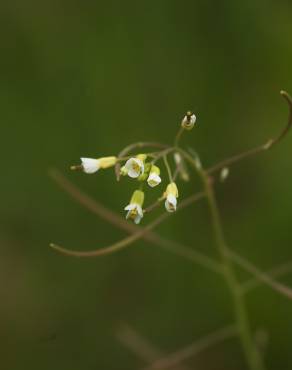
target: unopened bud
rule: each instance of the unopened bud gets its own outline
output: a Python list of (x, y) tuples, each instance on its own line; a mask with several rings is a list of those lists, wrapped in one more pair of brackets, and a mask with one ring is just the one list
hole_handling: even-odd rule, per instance
[(184, 117), (181, 123), (181, 125), (184, 129), (189, 130), (191, 130), (193, 128), (196, 121), (196, 116), (190, 111), (188, 111), (186, 115)]

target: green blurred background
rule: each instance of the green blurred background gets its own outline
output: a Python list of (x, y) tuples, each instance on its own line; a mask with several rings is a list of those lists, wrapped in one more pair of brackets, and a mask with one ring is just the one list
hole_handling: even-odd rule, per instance
[[(0, 283), (1, 288), (0, 325), (1, 370), (43, 370), (140, 369), (146, 364), (118, 341), (116, 334), (121, 323), (127, 323), (158, 348), (170, 353), (232, 321), (229, 296), (224, 283), (215, 275), (190, 262), (144, 242), (139, 242), (122, 252), (98, 259), (75, 259), (62, 256), (48, 248), (51, 240), (72, 248), (85, 250), (109, 245), (126, 235), (79, 206), (48, 177), (48, 169), (55, 166), (89, 194), (121, 215), (135, 185), (128, 180), (116, 184), (112, 169), (91, 177), (67, 170), (83, 156), (91, 157), (116, 154), (127, 144), (141, 140), (171, 142), (185, 111), (192, 108), (198, 116), (198, 127), (183, 139), (186, 145), (196, 148), (206, 166), (235, 153), (263, 142), (280, 130), (287, 120), (287, 108), (278, 93), (282, 89), (292, 92), (291, 1), (252, 0), (242, 1), (93, 1), (31, 1), (12, 0), (0, 4), (1, 80), (0, 95), (1, 134)], [(218, 187), (218, 196), (228, 242), (235, 250), (263, 269), (282, 263), (292, 258), (291, 216), (292, 212), (291, 135), (272, 151), (235, 166), (227, 183)], [(247, 295), (253, 330), (265, 330), (269, 336), (264, 358), (268, 369), (291, 369), (292, 303), (267, 287), (262, 287)], [(161, 234), (171, 239), (183, 242), (211, 256), (217, 256), (210, 232), (208, 213), (203, 202), (172, 218), (158, 228)], [(190, 368), (212, 370), (247, 369), (237, 340), (229, 340), (188, 361)], [(180, 187), (181, 196), (190, 193), (192, 186), (200, 187), (195, 177), (192, 184)], [(289, 276), (282, 280), (291, 285)]]

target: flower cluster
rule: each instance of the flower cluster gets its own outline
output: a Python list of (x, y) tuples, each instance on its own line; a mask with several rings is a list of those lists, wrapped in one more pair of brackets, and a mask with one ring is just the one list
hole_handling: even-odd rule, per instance
[[(127, 213), (125, 218), (133, 220), (137, 224), (139, 224), (145, 212), (143, 208), (145, 195), (143, 189), (145, 183), (152, 188), (159, 186), (162, 181), (160, 174), (160, 168), (155, 164), (159, 159), (163, 159), (168, 173), (169, 179), (168, 183), (158, 202), (163, 200), (165, 204), (165, 209), (169, 212), (174, 212), (177, 208), (178, 189), (172, 175), (170, 167), (167, 160), (167, 155), (172, 152), (174, 153), (174, 162), (176, 166), (176, 174), (186, 181), (188, 180), (188, 174), (181, 156), (175, 147), (169, 147), (158, 152), (144, 153), (122, 158), (114, 156), (102, 157), (97, 159), (81, 157), (81, 164), (71, 167), (72, 170), (81, 170), (87, 174), (93, 174), (101, 169), (105, 169), (116, 166), (119, 171), (119, 175), (128, 177), (139, 182), (139, 189), (135, 190), (128, 205), (124, 209)], [(196, 121), (196, 116), (190, 112), (187, 112), (186, 116), (182, 119), (181, 126), (183, 130), (190, 130), (194, 125)], [(120, 168), (121, 163), (123, 164)]]

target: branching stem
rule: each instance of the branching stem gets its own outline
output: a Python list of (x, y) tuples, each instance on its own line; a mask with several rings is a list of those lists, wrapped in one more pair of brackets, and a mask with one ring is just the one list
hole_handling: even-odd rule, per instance
[(287, 135), (290, 130), (292, 126), (292, 99), (287, 92), (281, 91), (280, 93), (287, 102), (289, 109), (289, 115), (287, 124), (277, 137), (269, 140), (264, 144), (249, 150), (233, 156), (226, 159), (222, 161), (207, 169), (206, 171), (208, 174), (212, 174), (225, 167), (227, 167), (246, 158), (251, 157), (261, 152), (271, 149), (274, 145), (278, 143)]
[(169, 163), (168, 162), (167, 155), (165, 155), (167, 154), (163, 155), (163, 159), (168, 175), (170, 184), (171, 183), (173, 182), (173, 178)]
[(232, 297), (235, 319), (242, 345), (246, 360), (249, 366), (250, 370), (265, 370), (262, 360), (253, 340), (249, 321), (244, 299), (240, 292), (240, 287), (238, 282), (236, 276), (231, 259), (229, 257), (230, 252), (226, 243), (223, 231), (219, 212), (215, 196), (213, 190), (212, 184), (206, 172), (202, 169), (199, 170), (197, 165), (193, 158), (186, 152), (180, 149), (181, 154), (185, 157), (198, 173), (202, 181), (205, 191), (210, 212), (215, 239), (225, 274), (224, 273), (225, 279)]

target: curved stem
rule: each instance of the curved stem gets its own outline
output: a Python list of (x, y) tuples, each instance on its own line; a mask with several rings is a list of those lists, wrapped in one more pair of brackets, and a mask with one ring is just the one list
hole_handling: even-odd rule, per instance
[[(51, 177), (64, 190), (76, 201), (94, 214), (102, 218), (117, 227), (131, 234), (135, 234), (139, 230), (138, 226), (128, 222), (122, 217), (113, 212), (83, 192), (65, 177), (57, 169), (51, 169), (49, 173)], [(245, 294), (257, 287), (263, 284), (267, 285), (275, 291), (290, 299), (292, 297), (290, 288), (280, 283), (273, 279), (292, 272), (292, 261), (280, 265), (264, 272), (255, 267), (251, 268), (251, 263), (245, 259), (242, 263), (243, 257), (232, 252), (233, 261), (254, 276), (240, 285), (241, 294)], [(142, 238), (168, 251), (186, 259), (194, 263), (202, 266), (214, 272), (223, 273), (220, 265), (212, 260), (208, 257), (181, 243), (166, 239), (153, 232), (152, 229), (142, 236)], [(203, 197), (204, 193), (197, 193), (181, 201), (179, 205), (179, 210), (183, 209), (193, 204)], [(160, 205), (160, 200), (145, 209), (144, 213), (148, 212)], [(162, 222), (166, 219), (164, 218), (159, 220)], [(172, 216), (168, 212), (167, 216)], [(241, 261), (239, 264), (239, 257)]]
[(173, 181), (172, 173), (170, 167), (170, 166), (167, 159), (167, 155), (165, 155), (167, 154), (163, 155), (163, 158), (165, 166), (166, 167), (169, 179), (169, 182), (172, 183)]
[(184, 131), (184, 127), (183, 129), (182, 125), (176, 135), (174, 143), (174, 147), (178, 147), (179, 146), (179, 142), (182, 135)]
[(96, 257), (113, 253), (125, 248), (132, 244), (136, 241), (140, 239), (150, 230), (154, 228), (160, 223), (162, 218), (166, 218), (165, 213), (144, 228), (139, 230), (134, 234), (119, 241), (107, 247), (101, 248), (96, 250), (88, 251), (76, 251), (68, 249), (53, 243), (50, 244), (50, 247), (63, 254), (76, 257)]
[[(139, 239), (144, 238), (157, 245), (165, 249), (199, 264), (212, 271), (221, 274), (222, 272), (221, 266), (205, 255), (199, 252), (179, 245), (173, 241), (168, 241), (151, 232), (151, 230), (170, 217), (171, 213), (165, 213), (160, 216), (154, 221), (146, 227), (142, 229), (134, 225), (127, 222), (104, 207), (84, 194), (57, 171), (53, 169), (50, 173), (52, 178), (54, 178), (63, 188), (69, 192), (71, 196), (91, 211), (117, 226), (133, 234), (129, 237), (124, 239), (119, 242), (107, 247), (101, 249), (90, 251), (73, 251), (57, 245), (55, 244), (50, 244), (51, 247), (60, 253), (70, 256), (79, 257), (96, 257), (116, 252), (130, 245)], [(203, 198), (206, 195), (203, 193), (198, 193), (180, 202), (179, 210)]]
[(290, 130), (292, 126), (292, 99), (287, 92), (281, 91), (280, 93), (287, 102), (288, 103), (289, 111), (288, 122), (284, 128), (277, 137), (273, 138), (269, 140), (264, 144), (249, 150), (233, 156), (222, 161), (207, 169), (206, 172), (209, 174), (216, 172), (224, 167), (225, 167), (238, 162), (244, 159), (255, 155), (261, 152), (271, 149), (274, 145), (278, 143), (287, 135)]
[(226, 243), (221, 223), (219, 211), (211, 182), (207, 174), (203, 169), (199, 170), (193, 158), (188, 153), (181, 149), (179, 149), (181, 153), (190, 163), (198, 173), (200, 175), (206, 194), (212, 222), (215, 239), (225, 273), (224, 275), (232, 298), (235, 318), (246, 360), (249, 366), (250, 370), (265, 370), (259, 353), (254, 343), (250, 327), (250, 325), (246, 308), (244, 298), (241, 294), (240, 288), (233, 266), (232, 261), (229, 256), (230, 254), (229, 249)]

